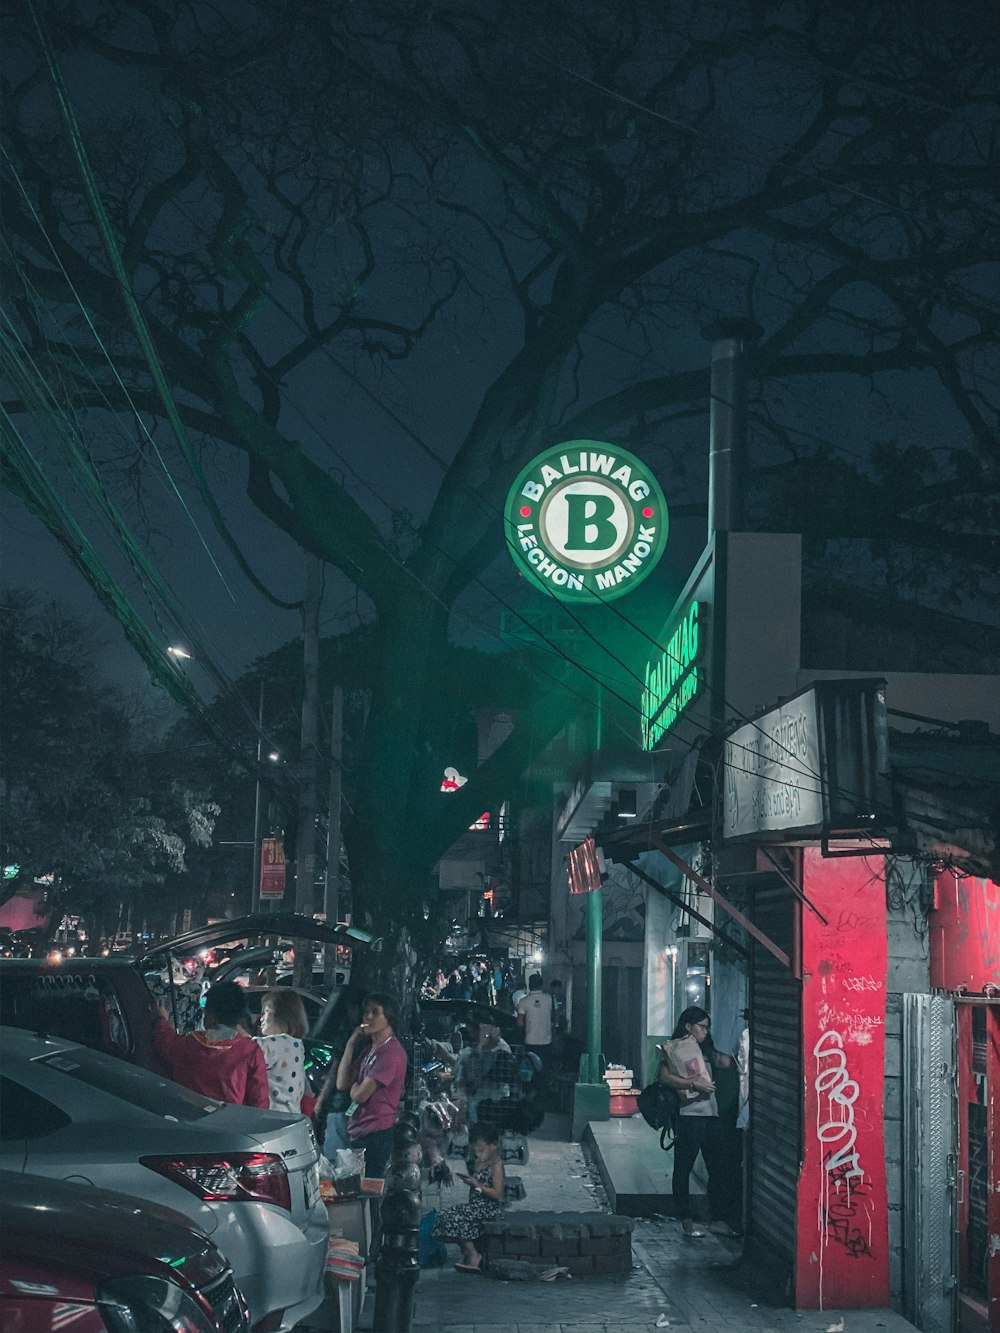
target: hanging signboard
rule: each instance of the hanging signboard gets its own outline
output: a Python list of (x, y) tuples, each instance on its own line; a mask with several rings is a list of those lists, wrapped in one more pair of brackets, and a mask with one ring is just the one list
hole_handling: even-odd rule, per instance
[(831, 1309), (889, 1304), (888, 1204), (883, 1129), (887, 952), (887, 921), (883, 857), (823, 859), (819, 848), (809, 847), (803, 853), (803, 893), (815, 909), (802, 912), (802, 1024), (804, 1067), (804, 1153), (798, 1188), (795, 1305), (807, 1308)]
[(593, 838), (587, 838), (570, 852), (566, 858), (570, 894), (593, 892), (601, 888), (602, 880), (601, 856), (597, 849)]
[(667, 506), (660, 485), (651, 470), (635, 456), (608, 443), (576, 439), (556, 446), (537, 456), (520, 474), (508, 494), (504, 513), (507, 544), (515, 564), (534, 585), (559, 600), (591, 603), (616, 599), (634, 589), (655, 567), (666, 543), (668, 528)]
[(824, 812), (817, 699), (815, 690), (810, 690), (732, 732), (725, 742), (724, 767), (725, 787), (723, 837), (732, 838), (758, 834), (766, 831), (819, 829), (823, 825)]
[(283, 840), (279, 838), (265, 838), (261, 844), (260, 891), (260, 900), (279, 900), (284, 897), (286, 876), (285, 869), (285, 858)]

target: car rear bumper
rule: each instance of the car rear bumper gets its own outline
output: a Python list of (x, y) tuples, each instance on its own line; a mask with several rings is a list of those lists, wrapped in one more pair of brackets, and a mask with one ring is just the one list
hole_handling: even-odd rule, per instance
[(310, 1210), (302, 1231), (284, 1210), (270, 1205), (243, 1203), (215, 1206), (226, 1211), (214, 1238), (230, 1260), (239, 1286), (250, 1309), (252, 1326), (276, 1310), (285, 1312), (279, 1330), (284, 1333), (316, 1308), (324, 1298), (323, 1277), (325, 1272), (329, 1227), (326, 1208), (320, 1201)]

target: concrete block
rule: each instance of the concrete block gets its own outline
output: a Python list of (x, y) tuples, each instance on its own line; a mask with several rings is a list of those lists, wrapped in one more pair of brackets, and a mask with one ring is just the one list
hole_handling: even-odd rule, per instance
[(502, 1251), (503, 1256), (528, 1257), (540, 1257), (540, 1239), (536, 1236), (521, 1236), (505, 1235), (502, 1240)]
[(539, 1243), (539, 1253), (544, 1257), (558, 1258), (561, 1263), (566, 1261), (567, 1257), (578, 1257), (580, 1242), (577, 1237), (569, 1237), (561, 1238), (549, 1236), (541, 1236)]
[(901, 1035), (891, 1034), (887, 1030), (885, 1036), (885, 1077), (900, 1078), (902, 1073), (902, 1050)]
[(631, 1257), (627, 1261), (618, 1256), (608, 1256), (594, 1255), (593, 1260), (593, 1269), (595, 1274), (606, 1275), (616, 1275), (624, 1277), (632, 1271)]
[(901, 1080), (885, 1080), (884, 1089), (884, 1115), (886, 1120), (897, 1121), (901, 1119)]
[(569, 1269), (571, 1275), (575, 1277), (592, 1275), (594, 1271), (594, 1256), (578, 1256), (567, 1257), (561, 1264)]
[(612, 1237), (581, 1237), (579, 1244), (579, 1254), (584, 1255), (607, 1256), (619, 1253), (620, 1247), (618, 1238)]

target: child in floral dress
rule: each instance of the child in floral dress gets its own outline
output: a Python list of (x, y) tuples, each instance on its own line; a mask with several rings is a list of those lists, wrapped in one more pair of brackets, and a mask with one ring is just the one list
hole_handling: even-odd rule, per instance
[(481, 1271), (482, 1256), (477, 1246), (486, 1223), (499, 1217), (503, 1208), (505, 1177), (504, 1167), (499, 1155), (499, 1137), (497, 1129), (488, 1123), (478, 1123), (470, 1133), (469, 1145), (474, 1155), (469, 1174), (459, 1174), (457, 1178), (469, 1185), (469, 1202), (453, 1206), (439, 1215), (434, 1233), (440, 1239), (459, 1243), (462, 1251), (462, 1260), (454, 1266), (459, 1271), (472, 1273)]

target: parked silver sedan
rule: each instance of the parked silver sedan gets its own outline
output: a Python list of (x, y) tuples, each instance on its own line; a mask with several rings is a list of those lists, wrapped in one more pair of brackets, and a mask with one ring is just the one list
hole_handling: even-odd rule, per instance
[(319, 1196), (318, 1151), (309, 1121), (300, 1117), (215, 1102), (123, 1061), (79, 1045), (0, 1026), (0, 1167), (107, 1188), (170, 1207), (190, 1217), (226, 1255), (250, 1309), (252, 1323), (268, 1333), (283, 1333), (314, 1310), (322, 1300), (328, 1233), (327, 1211)]

